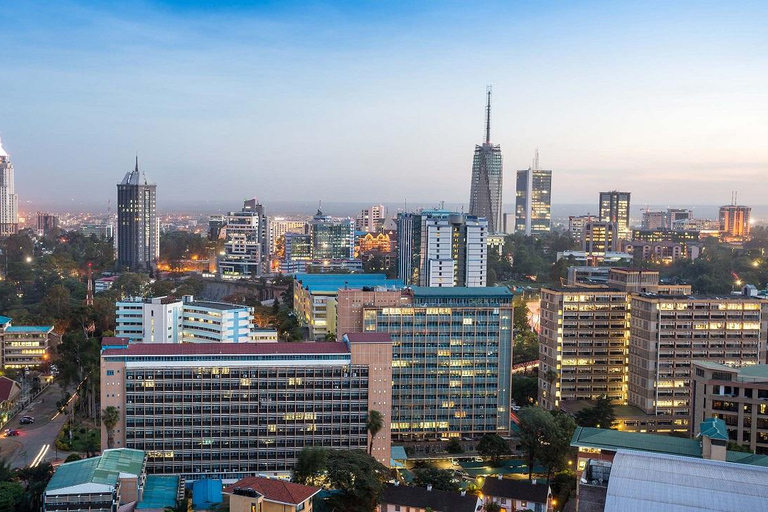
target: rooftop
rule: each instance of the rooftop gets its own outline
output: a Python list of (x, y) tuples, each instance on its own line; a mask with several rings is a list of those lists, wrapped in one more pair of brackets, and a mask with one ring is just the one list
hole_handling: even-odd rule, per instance
[(231, 485), (227, 486), (224, 490), (225, 493), (233, 493), (236, 488), (243, 489), (251, 489), (263, 496), (265, 500), (282, 504), (299, 505), (318, 493), (321, 489), (317, 487), (303, 485), (279, 479), (275, 479), (260, 477), (246, 477)]
[(538, 503), (547, 503), (547, 499), (549, 494), (549, 487), (545, 484), (530, 483), (527, 479), (523, 480), (504, 478), (486, 478), (483, 485), (482, 490), (483, 494), (488, 496), (501, 497)]
[(308, 290), (313, 293), (328, 292), (336, 292), (340, 289), (347, 288), (354, 288), (383, 286), (393, 288), (402, 288), (402, 281), (395, 279), (388, 279), (385, 274), (314, 274), (300, 273), (296, 275), (296, 282), (301, 284), (303, 288)]
[(726, 425), (724, 420), (716, 418), (708, 418), (700, 423), (700, 435), (712, 439), (727, 441), (729, 439)]
[(4, 324), (3, 325), (11, 322), (13, 320), (9, 317), (5, 316), (0, 316), (0, 324)]
[(46, 492), (65, 489), (86, 484), (93, 484), (114, 487), (121, 475), (140, 475), (143, 469), (145, 456), (144, 451), (122, 448), (105, 450), (100, 456), (63, 464), (57, 469), (46, 488)]
[(315, 354), (345, 354), (350, 352), (343, 342), (279, 342), (266, 344), (256, 343), (188, 343), (179, 344), (155, 343), (134, 343), (125, 348), (111, 348), (103, 350), (102, 355), (107, 356), (154, 356), (173, 355), (186, 356), (209, 355), (264, 355)]
[(414, 286), (412, 289), (414, 297), (438, 297), (481, 298), (507, 298), (511, 299), (513, 295), (512, 291), (505, 287), (428, 287)]
[(184, 305), (186, 306), (198, 307), (217, 310), (231, 310), (248, 309), (248, 307), (244, 305), (228, 303), (209, 301), (193, 301)]
[(10, 326), (6, 328), (5, 332), (10, 333), (23, 333), (28, 332), (43, 333), (47, 333), (53, 331), (53, 326)]
[(390, 504), (421, 509), (429, 507), (436, 512), (475, 512), (478, 500), (477, 496), (469, 493), (463, 496), (457, 492), (439, 490), (435, 489), (429, 490), (424, 487), (407, 486), (403, 485), (386, 484), (380, 495), (379, 501), (383, 504)]
[(391, 336), (387, 333), (377, 332), (354, 332), (352, 333), (345, 333), (344, 335), (349, 342), (354, 343), (383, 343), (392, 344)]
[(711, 370), (723, 372), (727, 372), (736, 374), (736, 381), (753, 381), (768, 380), (768, 365), (764, 364), (753, 365), (741, 367), (735, 367), (709, 361), (692, 361), (697, 366)]
[(20, 393), (21, 387), (19, 383), (9, 378), (2, 376), (0, 379), (0, 402), (3, 402), (13, 398)]
[(176, 503), (177, 496), (179, 489), (179, 477), (175, 475), (147, 475), (142, 499), (136, 507), (138, 509), (156, 509), (163, 510), (166, 508), (173, 508)]

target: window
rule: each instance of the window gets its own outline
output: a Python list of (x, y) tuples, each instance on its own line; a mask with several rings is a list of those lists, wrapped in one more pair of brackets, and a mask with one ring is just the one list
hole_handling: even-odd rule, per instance
[(114, 374), (114, 370), (107, 370), (106, 373), (107, 376), (113, 376)]

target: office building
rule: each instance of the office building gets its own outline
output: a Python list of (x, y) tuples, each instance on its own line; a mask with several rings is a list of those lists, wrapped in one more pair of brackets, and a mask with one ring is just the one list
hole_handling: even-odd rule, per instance
[(616, 227), (618, 236), (622, 239), (628, 239), (630, 235), (630, 192), (609, 191), (611, 192), (600, 192), (599, 201), (599, 220), (603, 222), (608, 222), (613, 223)]
[(338, 260), (353, 259), (355, 243), (353, 221), (348, 219), (336, 220), (318, 210), (310, 223), (310, 229), (312, 253), (312, 258), (318, 260)]
[(144, 172), (140, 173), (137, 157), (135, 169), (127, 173), (121, 183), (117, 185), (118, 193), (117, 246), (117, 267), (121, 269), (148, 271), (156, 266), (159, 256), (159, 224), (156, 211), (156, 185), (152, 183)]
[(486, 219), (458, 213), (439, 210), (426, 210), (419, 213), (406, 213), (398, 215), (397, 245), (398, 249), (398, 275), (404, 284), (433, 287), (485, 287), (487, 278), (487, 239), (490, 229)]
[[(486, 433), (508, 434), (509, 420), (512, 343), (512, 293), (505, 288), (444, 288), (415, 287), (407, 290), (386, 292), (399, 304), (395, 307), (362, 304), (363, 332), (388, 333), (392, 340), (392, 438), (401, 441), (419, 441), (465, 436), (480, 436)], [(338, 318), (347, 314), (339, 311)]]
[(226, 221), (227, 217), (224, 215), (218, 215), (212, 215), (209, 217), (208, 228), (208, 234), (207, 236), (210, 241), (215, 241), (221, 239), (225, 232)]
[(287, 219), (283, 217), (270, 217), (268, 222), (269, 226), (269, 254), (277, 256), (279, 260), (283, 255), (279, 254), (278, 245), (282, 244), (284, 248), (284, 236), (289, 233), (308, 234), (308, 223), (304, 220), (297, 220)]
[(103, 240), (107, 240), (114, 237), (114, 225), (110, 223), (90, 223), (86, 224), (82, 224), (78, 230), (86, 237), (94, 236)]
[(319, 340), (325, 339), (327, 335), (336, 336), (336, 314), (335, 304), (337, 295), (340, 290), (350, 288), (360, 288), (385, 290), (390, 289), (399, 289), (403, 286), (400, 280), (388, 279), (385, 274), (311, 274), (297, 273), (294, 280), (293, 293), (294, 311), (301, 324), (308, 328), (310, 339)]
[(229, 212), (226, 218), (225, 230), (226, 230), (225, 254), (218, 257), (218, 270), (223, 279), (246, 279), (260, 276), (263, 272), (263, 264), (266, 260), (267, 252), (267, 238), (268, 234), (267, 221), (263, 206), (255, 199), (245, 200), (242, 210), (238, 212)]
[(556, 260), (566, 259), (571, 265), (590, 265), (621, 266), (630, 264), (633, 258), (632, 255), (624, 252), (609, 252), (604, 254), (596, 253), (591, 253), (584, 251), (564, 251), (557, 253)]
[(14, 326), (10, 317), (0, 316), (0, 345), (2, 349), (2, 367), (8, 369), (15, 369), (34, 368), (38, 367), (48, 359), (48, 352), (50, 345), (50, 338), (54, 326)]
[(719, 211), (720, 231), (720, 237), (723, 241), (732, 242), (744, 241), (749, 239), (751, 227), (750, 221), (751, 211), (751, 207), (747, 206), (734, 205), (721, 206)]
[(641, 225), (641, 229), (646, 230), (662, 229), (668, 227), (666, 211), (652, 211), (647, 209), (643, 211)]
[(669, 242), (681, 244), (693, 243), (699, 241), (700, 237), (699, 231), (693, 230), (674, 230), (662, 228), (660, 229), (639, 229), (632, 230), (631, 241), (639, 241), (655, 243), (658, 242)]
[(631, 296), (631, 313), (628, 374), (629, 378), (629, 403), (652, 415), (671, 417), (687, 423), (691, 414), (692, 360), (739, 365), (752, 365), (765, 362), (766, 350), (765, 340), (768, 324), (768, 301), (756, 297), (738, 296), (719, 297), (639, 295)]
[(605, 259), (606, 254), (610, 253), (617, 252), (619, 248), (618, 239), (618, 232), (616, 224), (611, 222), (597, 221), (592, 221), (584, 223), (584, 228), (582, 234), (582, 249), (595, 264)]
[(253, 308), (241, 305), (207, 301), (195, 301), (191, 295), (179, 299), (172, 297), (139, 298), (120, 301), (116, 303), (116, 321), (115, 336), (128, 339), (132, 342), (155, 343), (245, 343), (255, 341), (255, 328), (253, 322)]
[(15, 191), (15, 185), (14, 168), (9, 155), (4, 149), (0, 139), (0, 237), (6, 237), (15, 233), (18, 231), (18, 197)]
[(516, 199), (516, 210), (515, 232), (522, 233), (528, 236), (551, 232), (551, 193), (552, 171), (540, 169), (538, 151), (537, 149), (533, 165), (526, 170), (517, 170)]
[(39, 236), (49, 236), (57, 232), (59, 223), (59, 219), (58, 216), (50, 213), (42, 212), (37, 212), (37, 232)]
[(674, 208), (668, 208), (666, 212), (665, 226), (669, 229), (676, 229), (690, 220), (693, 219), (693, 211), (688, 209)]
[[(623, 243), (624, 251), (632, 255), (635, 261), (646, 261), (658, 263), (670, 264), (681, 259), (685, 259), (689, 257), (689, 247), (685, 244), (670, 242), (655, 242), (633, 241), (628, 241)], [(692, 260), (697, 258), (699, 254), (698, 246), (692, 246), (690, 251)]]
[(584, 215), (580, 216), (569, 216), (568, 230), (575, 242), (582, 242), (585, 225), (588, 223), (597, 221), (599, 217), (590, 215)]
[(383, 205), (375, 205), (361, 210), (361, 213), (355, 218), (355, 230), (359, 232), (372, 233), (380, 231), (383, 226), (385, 218), (385, 209)]
[(757, 454), (768, 455), (768, 365), (762, 364), (743, 367), (728, 366), (716, 363), (694, 360), (692, 378), (692, 422), (696, 424), (712, 417), (718, 418), (723, 421), (726, 428), (728, 440), (747, 448)]
[(469, 214), (476, 217), (486, 219), (491, 233), (499, 233), (502, 228), (502, 215), (503, 169), (501, 149), (499, 145), (492, 145), (490, 137), (491, 107), (491, 88), (488, 86), (487, 93), (485, 141), (482, 145), (476, 145), (473, 159)]
[(44, 491), (42, 498), (43, 503), (42, 510), (46, 512), (115, 512), (122, 506), (134, 505), (142, 500), (147, 481), (146, 468), (146, 456), (142, 450), (123, 449), (105, 449), (101, 455), (94, 457), (61, 464), (55, 471)]
[(593, 400), (603, 396), (619, 403), (626, 403), (627, 390), (628, 310), (627, 293), (618, 289), (574, 287), (570, 288), (543, 288), (541, 294), (539, 349), (540, 368), (539, 377), (539, 402), (543, 408), (552, 409), (560, 407), (562, 401), (579, 400)]
[[(114, 406), (124, 412), (114, 430), (114, 446), (145, 450), (147, 454), (147, 472), (157, 474), (178, 474), (188, 480), (207, 478), (237, 479), (252, 475), (289, 476), (299, 453), (306, 446), (367, 451), (369, 436), (366, 425), (369, 410), (378, 410), (389, 425), (391, 340), (385, 336), (352, 338), (349, 342), (217, 344), (133, 344), (119, 348), (106, 348), (101, 355), (101, 387), (102, 407)], [(389, 465), (389, 430), (385, 428), (373, 440), (373, 457)], [(102, 447), (106, 441), (106, 430), (102, 424)]]

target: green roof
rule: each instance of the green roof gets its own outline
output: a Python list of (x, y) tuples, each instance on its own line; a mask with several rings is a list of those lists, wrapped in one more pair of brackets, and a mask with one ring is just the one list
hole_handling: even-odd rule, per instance
[(176, 503), (177, 496), (179, 489), (179, 476), (175, 475), (147, 475), (142, 501), (137, 505), (137, 509), (164, 509), (167, 507), (173, 507)]
[(414, 297), (446, 297), (489, 298), (512, 298), (513, 294), (507, 287), (430, 287), (414, 286), (412, 288)]
[(144, 466), (144, 452), (140, 450), (124, 449), (115, 449), (105, 450), (101, 456), (81, 460), (63, 464), (56, 470), (45, 491), (50, 491), (89, 483), (112, 486), (116, 484), (121, 473), (140, 475)]
[(739, 375), (743, 377), (764, 378), (768, 379), (768, 365), (764, 364), (758, 364), (745, 367), (739, 369)]
[(640, 433), (578, 426), (571, 441), (572, 446), (586, 447), (610, 450), (626, 449), (695, 457), (701, 457), (701, 447), (699, 441), (695, 440), (655, 434)]
[(729, 440), (726, 424), (722, 419), (714, 418), (708, 418), (700, 423), (700, 435), (708, 437), (712, 439), (727, 441)]

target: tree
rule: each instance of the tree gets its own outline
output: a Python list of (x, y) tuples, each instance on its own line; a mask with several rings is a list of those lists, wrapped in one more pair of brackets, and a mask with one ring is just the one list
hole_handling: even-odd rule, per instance
[(324, 448), (314, 447), (304, 447), (297, 457), (297, 461), (294, 467), (293, 476), (293, 481), (300, 484), (307, 485), (316, 485), (318, 482), (318, 477), (327, 469), (327, 462), (328, 450)]
[(525, 453), (529, 471), (529, 481), (532, 481), (533, 466), (539, 457), (542, 450), (542, 446), (547, 442), (554, 429), (554, 420), (551, 414), (540, 407), (523, 407), (518, 413), (521, 445)]
[(368, 453), (372, 456), (373, 441), (375, 437), (384, 427), (384, 420), (382, 414), (378, 411), (374, 410), (370, 410), (367, 418), (366, 427), (370, 435), (370, 440)]
[(73, 453), (69, 455), (68, 455), (66, 459), (63, 461), (66, 463), (78, 461), (82, 459), (78, 454)]
[(490, 457), (493, 463), (497, 464), (502, 456), (511, 454), (511, 450), (507, 441), (497, 434), (485, 434), (478, 443), (476, 449), (479, 454), (483, 456)]
[(120, 419), (120, 412), (115, 406), (109, 406), (102, 411), (102, 421), (107, 431), (107, 445), (109, 449), (113, 448), (114, 442), (114, 429)]
[(21, 505), (25, 490), (21, 483), (16, 482), (7, 481), (0, 483), (0, 512), (16, 512), (20, 505)]
[(149, 292), (149, 278), (147, 275), (138, 273), (126, 272), (118, 277), (113, 284), (113, 289), (120, 292), (121, 297), (143, 297)]
[(501, 507), (498, 503), (491, 501), (487, 501), (484, 506), (483, 509), (484, 512), (502, 512), (502, 508)]
[(514, 400), (517, 405), (521, 406), (531, 405), (535, 403), (537, 397), (538, 387), (538, 377), (529, 377), (522, 375), (512, 375), (512, 395)]
[(328, 453), (327, 474), (329, 488), (341, 491), (328, 499), (328, 504), (333, 508), (347, 512), (373, 512), (378, 505), (380, 493), (388, 476), (388, 470), (365, 452), (358, 450), (333, 450)]
[(579, 411), (576, 415), (576, 423), (583, 427), (612, 428), (615, 422), (616, 418), (614, 410), (614, 406), (606, 396), (602, 396), (596, 400), (594, 406), (585, 408)]
[(59, 285), (55, 285), (49, 289), (41, 303), (42, 310), (49, 315), (55, 320), (61, 320), (68, 317), (72, 308), (70, 292), (65, 286)]
[(418, 486), (423, 487), (431, 484), (434, 489), (452, 491), (458, 490), (458, 486), (453, 480), (453, 472), (450, 470), (443, 470), (431, 466), (426, 467), (413, 469), (414, 481)]
[(549, 484), (552, 474), (566, 468), (571, 441), (576, 425), (572, 417), (565, 413), (559, 411), (556, 413), (550, 413), (553, 417), (553, 421), (552, 428), (549, 432), (544, 443), (542, 444), (538, 459), (547, 469), (547, 484)]
[(455, 437), (450, 439), (446, 446), (446, 451), (451, 454), (460, 454), (464, 452), (464, 450), (459, 440)]

